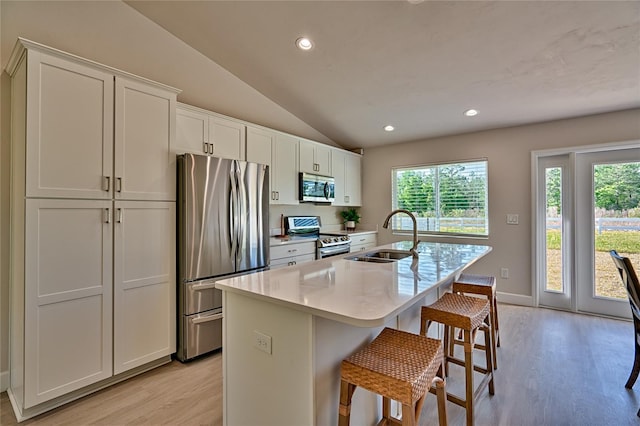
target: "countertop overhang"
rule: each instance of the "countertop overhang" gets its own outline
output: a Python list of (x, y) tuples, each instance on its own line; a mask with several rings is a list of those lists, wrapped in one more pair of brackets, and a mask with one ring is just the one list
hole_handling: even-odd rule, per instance
[[(225, 291), (238, 293), (329, 319), (360, 327), (375, 327), (384, 325), (386, 321), (408, 308), (431, 291), (450, 282), (466, 268), (490, 252), (493, 248), (485, 245), (424, 242), (418, 245), (419, 256), (417, 262), (410, 256), (393, 262), (383, 263), (357, 262), (346, 258), (364, 253), (353, 253), (337, 257), (331, 257), (298, 265), (219, 280), (215, 288)], [(369, 251), (384, 249), (407, 250), (413, 246), (411, 241), (403, 241), (378, 247)]]

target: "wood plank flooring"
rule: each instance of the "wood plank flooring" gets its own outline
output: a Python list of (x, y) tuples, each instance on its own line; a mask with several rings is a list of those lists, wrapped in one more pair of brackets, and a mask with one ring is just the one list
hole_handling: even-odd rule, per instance
[[(497, 350), (499, 367), (495, 374), (496, 395), (490, 397), (485, 389), (476, 407), (475, 424), (480, 426), (569, 425), (640, 425), (636, 412), (640, 406), (640, 379), (633, 390), (627, 390), (624, 385), (633, 364), (633, 323), (591, 316), (500, 304), (501, 347)], [(23, 425), (220, 425), (222, 421), (222, 394), (221, 353), (186, 364), (174, 362), (22, 423)], [(17, 424), (5, 392), (0, 397), (0, 426), (12, 426)], [(421, 425), (437, 424), (435, 396), (429, 395), (422, 411)], [(463, 396), (463, 369), (452, 365), (447, 388)], [(449, 425), (463, 425), (465, 418), (463, 408), (447, 403)]]

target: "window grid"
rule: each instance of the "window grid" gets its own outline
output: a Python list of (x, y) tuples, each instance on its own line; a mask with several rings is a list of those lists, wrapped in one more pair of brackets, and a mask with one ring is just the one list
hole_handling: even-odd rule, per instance
[[(488, 160), (477, 160), (465, 162), (392, 168), (392, 209), (407, 209), (416, 216), (419, 232), (425, 234), (465, 235), (487, 237), (489, 232), (488, 225)], [(397, 231), (412, 231), (412, 221), (407, 215), (395, 215), (392, 220), (392, 230)]]

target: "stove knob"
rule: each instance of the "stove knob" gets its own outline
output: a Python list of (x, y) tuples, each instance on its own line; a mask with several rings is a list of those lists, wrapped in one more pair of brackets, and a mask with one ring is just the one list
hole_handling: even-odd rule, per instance
[(348, 236), (345, 236), (341, 237), (341, 240), (344, 241), (348, 241), (349, 239), (349, 237)]
[(322, 240), (324, 243), (331, 243), (331, 239), (330, 238), (326, 238)]

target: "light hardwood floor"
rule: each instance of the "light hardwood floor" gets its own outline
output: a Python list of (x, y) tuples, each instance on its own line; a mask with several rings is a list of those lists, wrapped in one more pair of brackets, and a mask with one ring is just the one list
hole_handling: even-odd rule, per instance
[[(631, 322), (621, 321), (549, 310), (499, 304), (502, 347), (497, 350), (499, 367), (495, 375), (496, 392), (492, 397), (484, 390), (476, 408), (475, 424), (480, 426), (497, 425), (517, 426), (522, 425), (640, 425), (636, 412), (640, 406), (640, 380), (632, 390), (625, 389), (624, 385), (633, 364), (633, 327)], [(23, 425), (191, 425), (220, 425), (222, 421), (222, 396), (221, 353), (186, 364), (174, 362), (25, 422)], [(435, 396), (429, 395), (422, 411), (420, 425), (437, 424)], [(7, 426), (16, 424), (6, 393), (0, 395), (0, 425)], [(451, 366), (451, 375), (447, 382), (448, 389), (462, 394), (464, 383), (462, 368)], [(450, 425), (464, 425), (464, 410), (448, 402), (447, 409)]]

